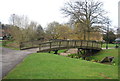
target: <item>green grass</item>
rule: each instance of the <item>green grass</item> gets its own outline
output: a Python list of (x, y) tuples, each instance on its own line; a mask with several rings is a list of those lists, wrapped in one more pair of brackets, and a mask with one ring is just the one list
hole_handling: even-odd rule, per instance
[(0, 40), (0, 47), (2, 47), (2, 44), (3, 40)]
[[(9, 48), (15, 50), (21, 50), (18, 48), (14, 47), (17, 43), (15, 41), (11, 41), (3, 40), (1, 44), (2, 47)], [(13, 46), (8, 46), (8, 44), (11, 44)]]
[[(108, 47), (111, 48), (115, 48), (116, 44), (108, 44)], [(103, 44), (102, 47), (105, 48), (106, 48), (106, 44)]]
[(5, 77), (3, 78), (8, 79), (111, 79), (109, 78), (116, 79), (118, 76), (118, 71), (117, 66), (107, 65), (93, 62), (77, 59), (73, 59), (71, 58), (58, 55), (46, 53), (36, 53), (31, 55), (30, 55), (25, 59), (24, 59), (22, 63), (21, 63), (14, 69)]
[(0, 47), (2, 47), (2, 43), (0, 43)]
[(18, 48), (10, 47), (6, 46), (2, 46), (2, 47), (9, 48), (15, 50), (21, 50)]
[(97, 55), (91, 56), (88, 58), (92, 60), (100, 61), (105, 57), (109, 56), (113, 56), (114, 57), (115, 65), (118, 65), (118, 49), (106, 49), (108, 50), (103, 50), (96, 54)]

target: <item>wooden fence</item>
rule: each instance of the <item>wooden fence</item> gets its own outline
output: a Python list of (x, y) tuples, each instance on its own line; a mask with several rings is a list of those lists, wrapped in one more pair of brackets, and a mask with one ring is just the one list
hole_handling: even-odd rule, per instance
[(44, 41), (38, 40), (34, 41), (32, 41), (20, 42), (20, 48), (21, 50), (25, 49), (36, 48), (40, 46), (38, 45)]

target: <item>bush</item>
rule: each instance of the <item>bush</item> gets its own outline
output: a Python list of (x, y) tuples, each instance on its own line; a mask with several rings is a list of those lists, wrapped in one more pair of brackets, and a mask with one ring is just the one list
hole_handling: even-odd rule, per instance
[(69, 55), (68, 56), (68, 57), (75, 58), (79, 59), (80, 58), (83, 56), (76, 54), (71, 54)]
[(88, 57), (86, 57), (85, 60), (89, 61), (92, 60)]
[(2, 40), (2, 46), (6, 46), (7, 42), (5, 39), (3, 42)]

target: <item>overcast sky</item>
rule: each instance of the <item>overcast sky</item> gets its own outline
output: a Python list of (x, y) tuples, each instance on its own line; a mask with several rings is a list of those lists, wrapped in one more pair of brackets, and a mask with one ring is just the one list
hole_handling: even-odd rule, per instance
[[(11, 14), (24, 15), (28, 16), (29, 19), (37, 22), (43, 26), (41, 27), (46, 27), (48, 23), (53, 22), (51, 21), (56, 21), (60, 23), (64, 23), (68, 21), (68, 19), (64, 17), (64, 16), (60, 10), (64, 5), (65, 1), (66, 2), (70, 0), (0, 0), (0, 22), (5, 23), (3, 24), (8, 24), (9, 22), (9, 18)], [(113, 26), (118, 26), (118, 1), (120, 1), (120, 0), (98, 0), (104, 3), (104, 7), (103, 8), (108, 12), (108, 16), (112, 21), (112, 26), (115, 27)]]

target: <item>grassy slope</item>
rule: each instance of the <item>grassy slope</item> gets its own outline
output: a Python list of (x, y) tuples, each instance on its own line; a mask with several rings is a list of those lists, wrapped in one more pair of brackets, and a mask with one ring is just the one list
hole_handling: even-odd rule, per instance
[(94, 63), (82, 60), (74, 59), (61, 56), (52, 54), (44, 53), (39, 53), (37, 54), (33, 54), (28, 56), (21, 64), (17, 65), (17, 67), (8, 74), (5, 78), (10, 79), (95, 79), (112, 78), (117, 78), (117, 72), (118, 74), (117, 66), (106, 65), (97, 63)]
[(88, 58), (96, 60), (101, 61), (104, 57), (111, 56), (116, 57), (114, 58), (115, 64), (116, 65), (118, 65), (118, 49), (106, 49), (108, 50), (103, 50), (97, 54)]

